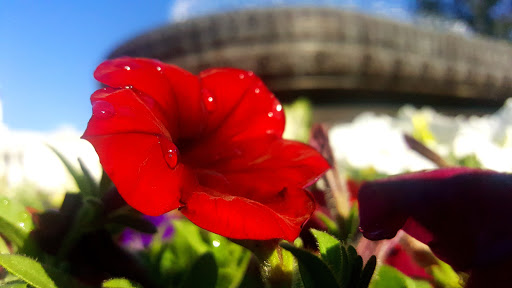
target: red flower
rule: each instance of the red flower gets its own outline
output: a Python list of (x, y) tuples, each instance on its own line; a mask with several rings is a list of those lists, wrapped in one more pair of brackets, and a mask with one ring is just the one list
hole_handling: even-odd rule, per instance
[(496, 265), (512, 256), (512, 175), (486, 170), (463, 168), (447, 168), (424, 172), (411, 173), (363, 184), (359, 192), (360, 218), (361, 229), (366, 238), (376, 240), (394, 237), (397, 232), (401, 228), (409, 234), (429, 246), (438, 257), (451, 265), (456, 269), (468, 271)]
[(303, 188), (314, 182), (328, 167), (326, 161), (311, 147), (297, 142), (281, 139), (285, 121), (281, 105), (274, 96), (252, 72), (234, 69), (208, 69), (196, 76), (175, 66), (148, 59), (122, 58), (103, 62), (94, 73), (96, 79), (112, 88), (98, 89), (91, 97), (93, 115), (83, 136), (95, 147), (104, 168), (128, 204), (147, 215), (159, 215), (177, 208), (194, 223), (201, 227), (224, 236), (239, 239), (264, 239), (279, 238), (291, 240), (296, 238), (302, 226), (314, 210), (315, 204), (310, 194)]

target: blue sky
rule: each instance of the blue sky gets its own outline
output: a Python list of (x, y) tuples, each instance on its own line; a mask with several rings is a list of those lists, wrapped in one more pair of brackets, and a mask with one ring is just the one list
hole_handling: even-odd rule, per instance
[[(167, 0), (137, 1), (133, 0), (77, 1), (62, 0), (56, 1), (0, 0), (0, 99), (4, 107), (3, 115), (4, 121), (10, 129), (23, 130), (51, 131), (67, 124), (81, 130), (85, 128), (91, 113), (89, 97), (98, 87), (92, 75), (95, 68), (114, 47), (136, 35), (169, 22), (170, 16), (181, 11), (190, 14), (205, 14), (212, 8), (204, 4), (219, 3), (214, 1), (182, 0), (171, 1)], [(407, 7), (412, 0), (381, 1), (361, 0), (326, 0), (323, 4), (336, 3), (354, 6), (367, 11), (397, 7)], [(228, 9), (238, 2), (226, 0), (220, 9)], [(254, 5), (262, 1), (247, 0), (245, 5)], [(318, 3), (318, 1), (295, 0), (304, 3)], [(267, 4), (271, 2), (287, 2), (276, 0), (262, 0)], [(171, 6), (177, 8), (172, 11)]]

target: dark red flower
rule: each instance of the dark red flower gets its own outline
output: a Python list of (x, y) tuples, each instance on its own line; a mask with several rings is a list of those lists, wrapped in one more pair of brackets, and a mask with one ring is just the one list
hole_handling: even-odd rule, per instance
[(458, 270), (468, 271), (491, 266), (512, 256), (512, 175), (486, 170), (463, 168), (447, 168), (430, 171), (411, 173), (363, 184), (359, 192), (360, 218), (361, 229), (366, 238), (376, 240), (394, 237), (398, 230), (402, 229), (415, 238), (428, 245), (437, 256)]
[(103, 62), (94, 73), (95, 78), (111, 88), (100, 89), (91, 96), (93, 115), (83, 136), (95, 147), (104, 168), (128, 204), (148, 215), (159, 215), (177, 208), (196, 225), (221, 235), (238, 239), (265, 239), (278, 238), (293, 240), (299, 234), (302, 224), (309, 218), (315, 207), (313, 199), (304, 188), (312, 183), (328, 168), (328, 164), (314, 149), (301, 143), (282, 139), (285, 120), (281, 105), (274, 96), (252, 72), (235, 69), (208, 69), (196, 76), (175, 66), (148, 59), (121, 58)]

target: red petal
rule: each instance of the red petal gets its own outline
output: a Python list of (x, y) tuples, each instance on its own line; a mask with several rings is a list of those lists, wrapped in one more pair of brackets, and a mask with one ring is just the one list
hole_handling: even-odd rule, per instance
[(180, 191), (186, 188), (189, 183), (185, 180), (187, 173), (185, 165), (178, 164), (173, 170), (168, 166), (164, 158), (158, 137), (152, 135), (132, 133), (102, 136), (89, 136), (85, 137), (95, 148), (101, 160), (103, 167), (117, 188), (119, 192), (128, 204), (143, 213), (148, 215), (157, 216), (179, 207)]
[(463, 270), (497, 261), (502, 257), (512, 255), (512, 248), (504, 243), (512, 242), (512, 232), (509, 221), (512, 217), (510, 206), (512, 202), (512, 175), (497, 173), (492, 171), (464, 168), (448, 168), (425, 172), (413, 173), (363, 184), (359, 192), (360, 224), (364, 236), (373, 240), (393, 237), (401, 227), (414, 237), (428, 245), (437, 256), (459, 270)]
[(142, 97), (142, 100), (153, 110), (163, 110), (158, 114), (164, 116), (160, 120), (174, 136), (176, 138), (177, 119), (178, 119), (176, 98), (173, 91), (173, 88), (164, 71), (166, 69), (171, 69), (167, 65), (156, 60), (139, 58), (132, 58), (125, 57), (112, 60), (108, 60), (99, 65), (93, 74), (98, 81), (115, 88), (130, 88), (132, 87), (141, 92), (149, 97)]
[[(285, 119), (281, 104), (275, 97), (258, 79), (251, 88), (248, 89), (238, 105), (213, 133), (187, 147), (186, 153), (198, 163), (202, 166), (213, 161), (219, 160), (227, 155), (232, 156), (231, 150), (237, 150), (239, 145), (245, 145), (241, 141), (252, 141), (251, 139), (263, 138), (272, 140), (280, 138), (284, 129)], [(266, 151), (258, 150), (259, 153), (266, 154)]]
[(177, 108), (176, 109), (179, 133), (180, 139), (198, 139), (206, 125), (207, 119), (207, 113), (200, 90), (201, 90), (198, 77), (176, 66), (167, 64), (163, 66), (163, 71), (169, 82), (176, 97)]
[(93, 114), (88, 124), (88, 126), (84, 134), (84, 139), (88, 136), (93, 136), (126, 133), (142, 133), (158, 135), (161, 134), (170, 137), (169, 133), (164, 126), (155, 115), (135, 93), (130, 89), (122, 89), (104, 88), (96, 91), (91, 97), (91, 101), (93, 108)]
[(228, 194), (234, 193), (258, 201), (276, 193), (286, 187), (298, 187), (302, 188), (308, 186), (318, 179), (330, 167), (325, 159), (315, 150), (309, 146), (299, 142), (267, 137), (238, 143), (236, 147), (227, 148), (223, 155), (219, 155), (220, 159), (205, 166), (204, 169), (214, 171), (223, 177), (223, 182), (218, 180), (219, 176), (211, 177), (204, 175), (199, 180), (202, 185), (210, 188), (224, 191)]
[(158, 215), (179, 207), (180, 190), (182, 186), (183, 165), (177, 165), (176, 169), (171, 169), (165, 159), (162, 150), (166, 148), (162, 145), (172, 145), (170, 135), (155, 115), (131, 89), (117, 89), (109, 88), (96, 91), (90, 98), (93, 105), (93, 114), (83, 137), (94, 145), (103, 166), (125, 200), (133, 207), (148, 215)]
[[(252, 74), (246, 71), (237, 69), (226, 68), (224, 69), (210, 69), (203, 71), (199, 74), (204, 101), (209, 109), (207, 125), (205, 133), (208, 135), (212, 132), (217, 130), (226, 119), (235, 111), (251, 87), (255, 88), (255, 84), (260, 80)], [(212, 104), (207, 102), (211, 96)], [(251, 117), (248, 113), (245, 117)]]
[(299, 235), (302, 225), (311, 216), (315, 207), (313, 199), (307, 191), (300, 189), (286, 189), (262, 203), (241, 197), (226, 195), (206, 189), (194, 192), (188, 200), (185, 207), (181, 211), (187, 218), (200, 227), (223, 236), (235, 239), (245, 239), (262, 240), (278, 238), (292, 241)]

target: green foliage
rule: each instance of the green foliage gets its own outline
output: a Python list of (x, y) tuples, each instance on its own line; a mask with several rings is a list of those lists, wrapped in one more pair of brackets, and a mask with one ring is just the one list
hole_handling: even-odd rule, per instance
[(315, 215), (324, 225), (326, 225), (328, 233), (337, 237), (340, 235), (340, 230), (339, 232), (338, 224), (325, 214), (319, 211), (317, 211), (316, 210)]
[(104, 192), (108, 190), (112, 185), (110, 179), (107, 174), (103, 171), (102, 177), (99, 183), (96, 182), (92, 176), (92, 175), (83, 162), (79, 157), (78, 160), (80, 166), (80, 170), (76, 169), (67, 158), (56, 149), (50, 146), (48, 147), (54, 152), (64, 165), (75, 181), (80, 192), (85, 197), (93, 197), (98, 198), (102, 196)]
[(313, 111), (311, 102), (306, 98), (299, 98), (291, 104), (284, 106), (285, 115), (287, 120), (285, 130), (283, 136), (285, 139), (289, 139), (303, 142), (307, 143), (310, 137), (312, 121)]
[(382, 265), (377, 271), (373, 279), (370, 284), (369, 288), (430, 288), (432, 287), (428, 281), (415, 280), (407, 276), (399, 271), (393, 267), (386, 265)]
[(17, 247), (21, 248), (24, 244), (30, 232), (34, 226), (30, 215), (23, 205), (0, 195), (0, 234)]
[(328, 234), (324, 232), (313, 229), (310, 230), (318, 241), (318, 247), (322, 258), (333, 272), (336, 279), (338, 283), (342, 283), (342, 273), (343, 269), (342, 264), (342, 248), (340, 244), (339, 240)]
[(54, 282), (49, 276), (41, 264), (34, 260), (28, 257), (20, 255), (12, 254), (0, 254), (0, 265), (4, 267), (8, 271), (26, 282), (32, 286), (39, 288), (58, 288)]
[(144, 218), (140, 217), (139, 213), (130, 213), (127, 210), (126, 213), (117, 213), (108, 218), (108, 221), (112, 224), (122, 225), (120, 226), (124, 228), (127, 227), (139, 232), (149, 234), (153, 234), (157, 232), (157, 227), (150, 221)]
[(115, 278), (106, 281), (102, 283), (102, 288), (141, 288), (141, 286), (129, 280), (122, 278)]
[(376, 265), (376, 259), (374, 255), (369, 259), (364, 267), (362, 258), (357, 253), (353, 246), (343, 246), (339, 240), (325, 232), (312, 229), (311, 231), (317, 240), (320, 254), (320, 258), (309, 251), (295, 247), (287, 243), (281, 243), (281, 247), (291, 252), (297, 259), (304, 288), (315, 287), (333, 287), (346, 288), (359, 287), (363, 288), (368, 287)]
[(339, 287), (334, 276), (332, 272), (324, 261), (315, 255), (308, 251), (303, 249), (297, 248), (288, 243), (280, 243), (281, 247), (289, 251), (297, 258), (301, 277), (305, 288), (314, 287)]
[[(55, 268), (40, 263), (29, 257), (17, 254), (0, 254), (0, 265), (13, 275), (20, 279), (5, 284), (21, 285), (21, 280), (27, 283), (32, 287), (43, 288), (51, 288), (55, 287), (64, 288), (70, 287), (79, 288), (85, 288), (89, 287), (80, 283), (65, 273)], [(11, 286), (15, 288), (19, 286)]]
[(221, 236), (203, 230), (189, 221), (184, 219), (172, 221), (175, 231), (171, 242), (164, 242), (154, 241), (147, 251), (143, 251), (141, 255), (152, 274), (150, 274), (160, 287), (180, 287), (184, 282), (196, 262), (206, 253), (210, 253), (213, 257), (218, 268), (217, 281), (215, 287), (238, 287), (244, 276), (250, 257), (250, 252), (238, 245)]
[(483, 166), (480, 161), (479, 161), (477, 156), (473, 153), (474, 154), (467, 155), (461, 158), (458, 158), (458, 159), (453, 156), (452, 155), (453, 161), (451, 162), (454, 162), (455, 166), (461, 166), (473, 168), (482, 168)]
[(216, 263), (215, 258), (211, 252), (208, 252), (201, 255), (195, 262), (189, 271), (183, 282), (181, 286), (183, 288), (208, 287), (215, 287), (217, 282), (218, 271), (218, 267)]
[(13, 281), (6, 283), (2, 285), (0, 285), (0, 288), (26, 288), (28, 284), (22, 281), (16, 280), (18, 281)]
[(338, 219), (339, 234), (337, 235), (340, 240), (346, 243), (350, 243), (350, 242), (359, 231), (359, 211), (357, 205), (353, 205), (350, 209), (349, 215), (345, 218), (338, 217), (337, 221)]
[(352, 179), (356, 181), (371, 181), (375, 180), (389, 176), (389, 175), (384, 174), (379, 172), (373, 167), (369, 167), (362, 169), (358, 169), (351, 167), (345, 167), (345, 171), (347, 174), (348, 178)]
[(80, 171), (74, 167), (71, 163), (65, 156), (52, 146), (48, 146), (57, 156), (61, 161), (72, 176), (75, 181), (80, 192), (87, 196), (93, 196), (97, 195), (98, 189), (97, 185), (92, 179), (89, 172), (80, 160), (79, 161), (82, 171)]
[(439, 287), (456, 288), (462, 288), (461, 280), (458, 274), (454, 271), (452, 267), (444, 262), (438, 260), (438, 265), (433, 265), (428, 268), (427, 272), (433, 276), (435, 282)]

